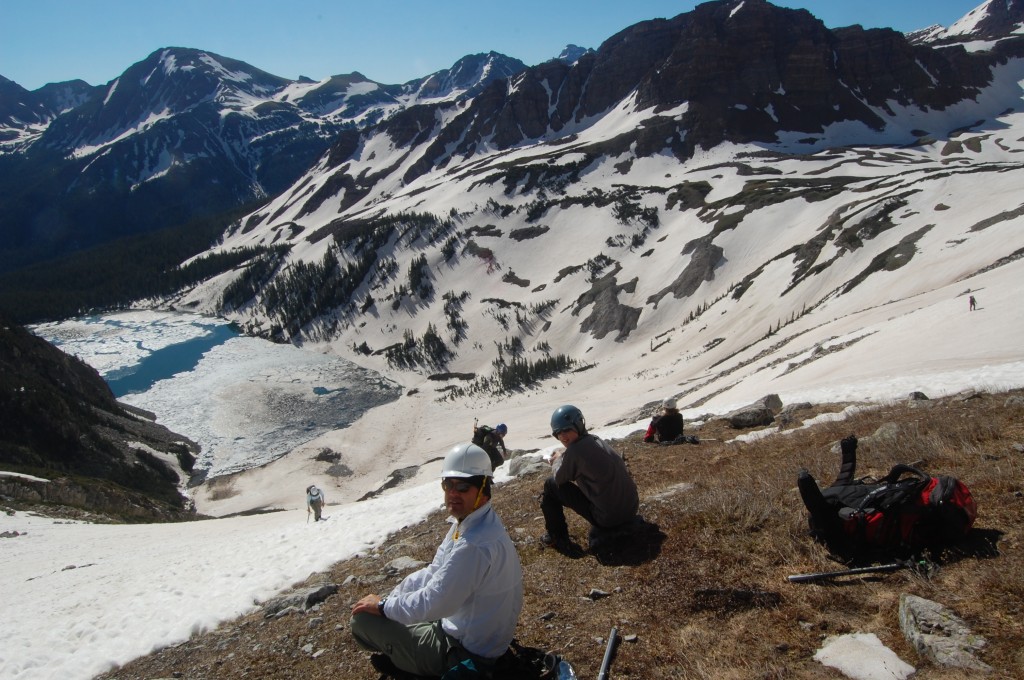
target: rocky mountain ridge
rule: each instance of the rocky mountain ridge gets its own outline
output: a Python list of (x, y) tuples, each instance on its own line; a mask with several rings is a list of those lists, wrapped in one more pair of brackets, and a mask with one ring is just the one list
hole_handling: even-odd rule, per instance
[[(888, 125), (894, 105), (942, 110), (975, 96), (989, 82), (991, 67), (1022, 54), (1020, 41), (1011, 41), (983, 54), (911, 46), (903, 35), (891, 30), (851, 28), (830, 30), (806, 11), (785, 10), (762, 0), (739, 6), (731, 2), (710, 2), (670, 20), (654, 20), (637, 24), (608, 39), (599, 49), (573, 62), (553, 61), (527, 70), (508, 86), (497, 81), (434, 134), (423, 138), (417, 161), (400, 178), (406, 184), (428, 169), (468, 160), (486, 150), (507, 150), (517, 145), (541, 142), (563, 143), (588, 122), (628, 100), (631, 106), (657, 114), (681, 106), (687, 107), (677, 116), (650, 119), (643, 128), (601, 140), (599, 153), (615, 154), (635, 144), (635, 153), (641, 157), (667, 150), (681, 160), (725, 142), (772, 144), (781, 132), (799, 135), (808, 151), (836, 144), (821, 132), (835, 124), (858, 122), (876, 133)], [(352, 158), (336, 150), (353, 147), (347, 135), (335, 145), (330, 162), (340, 164)], [(383, 133), (403, 125), (402, 118), (424, 117), (417, 109), (395, 117)], [(360, 185), (378, 183), (381, 177), (376, 172)], [(371, 127), (363, 133), (363, 142), (379, 131)], [(904, 130), (906, 143), (914, 140), (913, 130)], [(404, 147), (405, 136), (395, 135), (396, 146)]]
[(0, 185), (4, 196), (0, 232), (4, 237), (0, 269), (22, 266), (42, 257), (69, 252), (130, 234), (183, 223), (195, 217), (209, 216), (279, 193), (313, 164), (341, 130), (384, 120), (395, 112), (425, 101), (452, 100), (471, 95), (490, 80), (506, 78), (524, 67), (519, 61), (494, 53), (466, 56), (450, 68), (403, 85), (382, 85), (355, 73), (337, 75), (318, 83), (287, 80), (232, 59), (201, 50), (173, 47), (156, 51), (105, 86), (89, 87), (82, 83), (51, 85), (31, 93), (9, 81), (0, 82)]
[(0, 76), (0, 146), (20, 138), (21, 133), (34, 130), (38, 131), (62, 113), (76, 108), (87, 100), (93, 88), (83, 81), (78, 80), (61, 83), (52, 83), (30, 92), (16, 83)]
[[(837, 321), (869, 309), (930, 295), (947, 299), (970, 288), (973, 277), (1019, 261), (1024, 245), (1012, 226), (1021, 214), (1010, 187), (1019, 170), (1024, 38), (1009, 36), (983, 49), (914, 46), (894, 30), (827, 29), (808, 13), (759, 2), (719, 1), (672, 19), (644, 22), (619, 33), (571, 65), (557, 60), (533, 67), (456, 107), (442, 103), (408, 109), (377, 125), (346, 131), (303, 179), (232, 229), (217, 250), (274, 248), (276, 252), (173, 301), (187, 308), (228, 315), (253, 334), (284, 341), (330, 343), (374, 368), (432, 374), (446, 395), (487, 392), (522, 365), (533, 380), (537, 364), (585, 367), (611, 380), (631, 372), (670, 376), (655, 348), (682, 346), (691, 375), (734, 361), (749, 367), (781, 341), (794, 361), (815, 361), (839, 334), (826, 329)], [(983, 183), (989, 200), (983, 205), (974, 199)], [(736, 333), (735, 313), (751, 320)]]
[[(401, 85), (376, 84), (355, 71), (317, 82), (279, 78), (239, 61), (197, 49), (170, 47), (158, 50), (103, 87), (77, 81), (48, 85), (32, 93), (5, 79), (0, 84), (0, 194), (5, 196), (0, 214), (0, 272), (124, 236), (205, 217), (278, 194), (315, 163), (341, 130), (379, 123), (401, 110), (445, 100), (476, 98), (491, 83), (502, 83), (526, 69), (520, 61), (495, 53), (469, 55), (447, 69)], [(798, 39), (809, 43), (784, 48), (786, 61), (767, 66), (766, 51), (753, 56), (752, 47), (779, 46), (767, 2), (749, 2), (745, 12), (712, 18), (711, 2), (675, 19), (643, 22), (631, 45), (618, 45), (613, 68), (640, 59), (623, 70), (610, 70), (590, 61), (596, 51), (570, 46), (505, 98), (499, 88), (480, 103), (483, 111), (497, 103), (506, 109), (494, 143), (506, 146), (539, 136), (546, 122), (556, 133), (569, 124), (565, 107), (581, 81), (589, 83), (576, 121), (623, 97), (621, 89), (660, 50), (673, 50), (665, 68), (652, 75), (639, 92), (640, 104), (658, 106), (674, 99), (694, 102), (685, 122), (688, 133), (674, 144), (683, 151), (723, 138), (761, 140), (797, 117), (803, 130), (833, 120), (873, 120), (869, 108), (893, 91), (892, 69), (914, 76), (916, 55), (897, 36), (851, 27), (843, 44), (868, 57), (848, 59), (855, 87), (865, 87), (863, 102), (830, 85), (823, 93), (820, 70), (830, 60), (824, 26), (807, 24)], [(939, 73), (948, 87), (928, 88), (919, 72), (912, 92), (895, 91), (896, 99), (943, 106), (970, 92), (985, 75), (957, 55), (940, 58), (923, 51), (932, 77)], [(953, 28), (919, 34), (911, 42), (954, 41), (1009, 34), (1022, 22), (1019, 0), (983, 4)], [(538, 88), (543, 83), (566, 89), (551, 115), (541, 115)], [(705, 47), (752, 55), (751, 69), (741, 69)], [(749, 27), (729, 26), (734, 45), (716, 44), (723, 18)], [(766, 104), (778, 110), (779, 122), (759, 112)], [(817, 80), (800, 96), (804, 75)], [(692, 93), (709, 90), (698, 108)], [(875, 71), (891, 74), (877, 84), (872, 76)], [(487, 121), (477, 121), (477, 133), (488, 127)], [(604, 61), (618, 39), (610, 38)], [(650, 138), (670, 130), (650, 129)], [(729, 82), (734, 92), (720, 91)]]
[(958, 40), (992, 40), (1015, 34), (1024, 34), (1024, 3), (1020, 0), (987, 0), (932, 39), (938, 44)]

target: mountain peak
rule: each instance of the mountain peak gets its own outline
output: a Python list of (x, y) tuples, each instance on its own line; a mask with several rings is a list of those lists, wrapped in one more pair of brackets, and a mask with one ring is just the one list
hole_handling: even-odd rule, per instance
[(568, 44), (561, 52), (558, 56), (557, 59), (571, 65), (575, 63), (583, 56), (594, 51), (592, 48), (586, 48), (573, 44)]
[(987, 0), (951, 26), (946, 33), (950, 36), (965, 36), (988, 39), (1005, 37), (1019, 30), (1024, 24), (1024, 0)]
[(508, 78), (527, 69), (526, 65), (519, 60), (493, 51), (465, 56), (456, 61), (451, 68), (442, 70), (420, 79), (409, 82), (404, 86), (408, 92), (413, 93), (420, 99), (452, 99), (462, 96), (477, 93), (492, 81)]
[(1024, 0), (987, 0), (966, 14), (947, 29), (938, 26), (934, 26), (908, 34), (908, 39), (915, 44), (929, 42), (935, 43), (952, 42), (960, 42), (966, 40), (994, 40), (1024, 33)]

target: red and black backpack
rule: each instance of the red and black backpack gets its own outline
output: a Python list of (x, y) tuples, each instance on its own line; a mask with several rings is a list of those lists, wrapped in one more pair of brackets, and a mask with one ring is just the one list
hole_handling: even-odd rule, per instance
[(805, 505), (810, 513), (809, 525), (812, 535), (826, 543), (855, 550), (870, 549), (903, 549), (913, 551), (956, 543), (967, 535), (977, 516), (977, 507), (969, 489), (962, 481), (947, 475), (931, 476), (912, 466), (901, 464), (895, 465), (885, 477), (874, 483), (853, 479), (857, 439), (852, 436), (842, 441), (843, 463), (840, 474), (832, 485), (821, 491), (806, 469), (798, 476), (798, 486)]

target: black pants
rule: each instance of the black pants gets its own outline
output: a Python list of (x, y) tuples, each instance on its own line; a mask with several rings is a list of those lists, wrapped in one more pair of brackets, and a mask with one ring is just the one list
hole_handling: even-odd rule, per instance
[(541, 501), (541, 508), (547, 532), (553, 539), (568, 538), (568, 528), (563, 508), (568, 507), (584, 518), (593, 526), (597, 526), (593, 512), (594, 505), (574, 483), (569, 482), (560, 485), (555, 482), (554, 478), (550, 477), (545, 481)]

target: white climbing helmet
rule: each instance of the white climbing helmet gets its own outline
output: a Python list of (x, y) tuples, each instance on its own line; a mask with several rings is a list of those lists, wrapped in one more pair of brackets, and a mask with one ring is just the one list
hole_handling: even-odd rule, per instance
[(664, 400), (662, 404), (663, 408), (668, 409), (677, 409), (677, 400), (673, 397), (669, 397)]
[(493, 473), (490, 459), (486, 451), (480, 447), (473, 444), (461, 444), (452, 448), (445, 457), (442, 466), (441, 477), (446, 478), (450, 477), (463, 478), (478, 476), (490, 477)]

